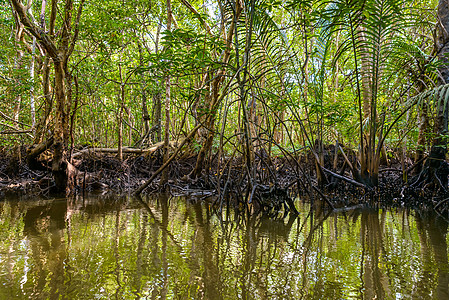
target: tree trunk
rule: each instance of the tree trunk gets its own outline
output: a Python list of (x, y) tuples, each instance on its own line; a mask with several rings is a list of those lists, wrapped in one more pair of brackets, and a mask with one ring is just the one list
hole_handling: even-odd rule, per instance
[[(144, 133), (142, 139), (142, 143), (147, 142), (151, 145), (150, 132), (150, 119), (147, 104), (147, 100), (146, 87), (144, 74), (142, 72), (141, 77), (141, 93), (142, 113), (142, 117), (144, 125)], [(140, 43), (138, 43), (139, 55), (139, 59), (140, 67), (143, 67), (143, 54), (142, 47)], [(149, 142), (145, 140), (150, 139)]]
[(120, 161), (124, 160), (123, 159), (123, 154), (122, 150), (123, 146), (123, 109), (124, 103), (123, 105), (124, 99), (124, 87), (123, 82), (120, 86), (120, 90), (119, 99), (120, 103), (119, 104), (118, 126), (118, 152), (117, 156)]
[[(31, 35), (34, 36), (45, 51), (47, 56), (53, 61), (54, 71), (54, 82), (56, 110), (55, 113), (53, 137), (54, 143), (54, 151), (52, 163), (52, 171), (57, 192), (69, 192), (68, 187), (69, 172), (74, 168), (70, 167), (66, 157), (68, 142), (70, 137), (69, 130), (69, 119), (71, 92), (71, 75), (68, 71), (68, 59), (73, 51), (75, 43), (78, 37), (78, 26), (84, 2), (84, 0), (80, 1), (78, 8), (74, 31), (72, 31), (72, 20), (73, 0), (65, 0), (62, 24), (64, 24), (57, 38), (54, 34), (57, 6), (57, 1), (52, 1), (52, 9), (50, 15), (50, 29), (47, 35), (44, 26), (45, 22), (41, 20), (40, 28), (27, 16), (27, 12), (30, 7), (24, 5), (18, 0), (11, 0), (12, 6), (20, 21)], [(42, 3), (43, 10), (46, 3)]]
[[(445, 97), (439, 97), (436, 109), (436, 116), (434, 120), (434, 138), (432, 142), (431, 151), (422, 171), (419, 175), (413, 186), (420, 186), (424, 184), (431, 184), (435, 191), (442, 189), (447, 192), (448, 183), (449, 167), (446, 161), (448, 124), (448, 103), (445, 103)], [(449, 3), (445, 0), (439, 0), (438, 9), (438, 20), (437, 24), (438, 34), (437, 47), (438, 58), (441, 64), (439, 70), (438, 84), (443, 85), (449, 83), (449, 60), (447, 56), (449, 53)]]
[[(214, 128), (215, 124), (216, 113), (220, 100), (220, 88), (226, 71), (224, 68), (218, 71), (211, 84), (212, 88), (211, 93), (210, 102), (205, 104), (207, 111), (207, 115), (205, 123), (205, 127), (208, 132), (198, 156), (194, 170), (190, 173), (190, 177), (195, 178), (201, 175), (204, 165), (205, 160), (212, 147), (215, 134)], [(226, 65), (229, 60), (233, 36), (237, 20), (239, 19), (242, 9), (238, 0), (237, 2), (234, 17), (227, 34), (226, 41), (226, 48), (222, 60), (222, 64)], [(227, 91), (221, 91), (221, 93), (225, 93)]]
[[(441, 63), (439, 81), (439, 85), (443, 85), (449, 83), (449, 61), (448, 57), (449, 49), (449, 4), (447, 0), (440, 0), (438, 7), (438, 17), (440, 21), (438, 41), (438, 45), (440, 49), (438, 56), (438, 58)], [(448, 131), (448, 107), (443, 97), (440, 97), (437, 108), (437, 114), (434, 125), (434, 129), (435, 137), (433, 143), (433, 148), (441, 148), (443, 151), (437, 151), (446, 153), (447, 149), (446, 148), (447, 140), (444, 136)]]
[(155, 138), (155, 142), (160, 142), (162, 139), (162, 108), (161, 97), (161, 93), (157, 92), (157, 93), (153, 95), (153, 101), (154, 105), (153, 110), (153, 127), (157, 129), (155, 131), (156, 133)]
[[(43, 59), (42, 75), (43, 79), (42, 82), (42, 86), (44, 102), (44, 112), (36, 125), (35, 136), (33, 143), (37, 146), (43, 142), (47, 129), (53, 105), (53, 97), (51, 96), (50, 81), (50, 59), (48, 55)], [(50, 37), (54, 36), (55, 26), (56, 10), (55, 5), (52, 5), (52, 8), (50, 16), (50, 20), (49, 35)], [(47, 1), (43, 0), (42, 3), (40, 15), (40, 24), (41, 28), (45, 31), (46, 27), (45, 20), (46, 2)]]
[(42, 143), (45, 137), (50, 119), (51, 112), (53, 107), (53, 98), (51, 94), (52, 92), (50, 88), (50, 62), (48, 57), (44, 58), (42, 75), (43, 79), (42, 84), (44, 104), (43, 112), (36, 125), (36, 132), (35, 137), (33, 143), (36, 145)]
[(415, 174), (419, 174), (423, 168), (423, 164), (422, 160), (423, 160), (426, 142), (426, 136), (428, 129), (429, 125), (428, 112), (428, 103), (423, 103), (420, 108), (418, 112), (418, 130), (419, 130), (417, 143), (417, 147), (414, 160), (417, 165), (415, 169)]
[[(20, 109), (22, 100), (22, 96), (20, 92), (15, 92), (15, 94), (13, 114), (14, 128), (19, 129), (18, 124), (19, 126), (19, 121)], [(17, 48), (16, 55), (15, 60), (14, 58), (15, 64), (15, 69), (20, 71), (23, 67), (23, 51), (19, 48)], [(19, 22), (18, 21), (15, 37), (16, 46), (18, 47), (23, 34), (24, 26)], [(16, 81), (17, 87), (19, 87), (23, 84), (21, 78), (21, 76), (19, 76)]]
[[(432, 174), (440, 180), (444, 188), (447, 188), (448, 182), (448, 169), (446, 161), (447, 146), (448, 120), (448, 103), (445, 103), (444, 97), (440, 97), (437, 105), (436, 118), (434, 122), (434, 130), (435, 138), (434, 138), (429, 157), (429, 162), (430, 174)], [(438, 37), (438, 46), (440, 50), (438, 56), (438, 58), (441, 63), (439, 81), (439, 85), (441, 85), (449, 83), (449, 61), (448, 57), (449, 51), (449, 4), (447, 0), (440, 0), (438, 7), (439, 28)]]
[[(34, 88), (34, 82), (30, 90), (30, 108), (31, 116), (32, 128), (34, 132), (36, 124), (35, 111), (35, 107)], [(36, 39), (37, 38), (33, 37), (32, 51), (32, 55), (30, 65), (30, 78), (34, 81), (35, 58), (36, 44)]]
[(55, 85), (55, 95), (56, 109), (54, 135), (53, 134), (54, 142), (54, 151), (52, 169), (57, 191), (62, 192), (66, 190), (68, 179), (67, 169), (66, 152), (68, 141), (68, 135), (64, 133), (68, 130), (68, 122), (65, 122), (67, 113), (66, 105), (65, 84), (65, 77), (62, 60), (54, 59)]
[[(153, 128), (156, 128), (156, 132), (155, 141), (158, 142), (162, 141), (162, 111), (161, 94), (158, 90), (153, 96), (153, 125), (152, 123)], [(160, 23), (157, 28), (155, 46), (155, 53), (158, 54), (159, 40), (161, 28), (161, 23)], [(162, 84), (162, 82), (159, 83)]]
[[(171, 90), (171, 86), (170, 75), (167, 73), (166, 78), (165, 88), (166, 86), (165, 95), (165, 120), (164, 149), (164, 153), (163, 162), (166, 163), (169, 158), (169, 144), (170, 134), (169, 136), (170, 128), (170, 112)], [(171, 31), (172, 11), (171, 4), (171, 0), (167, 0), (166, 4), (167, 6), (167, 31)], [(160, 186), (163, 187), (167, 183), (169, 174), (169, 170), (167, 167), (163, 172), (161, 177)]]

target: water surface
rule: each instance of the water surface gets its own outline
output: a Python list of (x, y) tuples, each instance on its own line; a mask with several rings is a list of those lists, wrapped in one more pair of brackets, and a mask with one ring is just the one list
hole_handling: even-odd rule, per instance
[(399, 210), (361, 209), (327, 215), (316, 210), (311, 212), (308, 205), (298, 201), (296, 205), (301, 213), (298, 218), (291, 216), (274, 220), (259, 216), (248, 217), (226, 209), (219, 213), (206, 203), (163, 196), (142, 201), (127, 197), (98, 197), (26, 201), (0, 201), (0, 299), (375, 299), (449, 299), (449, 269), (447, 247), (447, 222), (438, 217)]

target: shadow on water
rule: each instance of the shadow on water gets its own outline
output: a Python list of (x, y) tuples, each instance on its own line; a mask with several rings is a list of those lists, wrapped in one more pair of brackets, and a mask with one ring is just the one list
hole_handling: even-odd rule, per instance
[(231, 209), (218, 213), (208, 204), (161, 195), (157, 198), (101, 197), (28, 201), (0, 201), (0, 299), (283, 299), (295, 298), (314, 299), (387, 299), (394, 298), (449, 299), (449, 268), (447, 248), (448, 222), (434, 215), (398, 210), (359, 209), (343, 212), (326, 214), (318, 210), (311, 210), (309, 205), (298, 202), (300, 216), (289, 215), (282, 219), (272, 219), (259, 215), (242, 215)]

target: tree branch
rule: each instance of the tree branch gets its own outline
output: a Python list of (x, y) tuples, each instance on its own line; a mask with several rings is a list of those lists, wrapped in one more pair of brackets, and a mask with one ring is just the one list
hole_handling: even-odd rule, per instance
[(80, 18), (82, 13), (83, 7), (85, 0), (81, 0), (80, 4), (79, 5), (75, 22), (74, 36), (73, 34), (72, 40), (70, 44), (70, 47), (68, 51), (67, 56), (69, 56), (71, 55), (73, 51), (77, 40), (79, 35), (79, 26)]
[(184, 5), (185, 6), (195, 15), (196, 15), (205, 28), (207, 32), (211, 37), (212, 35), (210, 26), (205, 22), (205, 21), (196, 9), (186, 0), (181, 0), (181, 1)]
[(42, 46), (47, 52), (48, 55), (55, 61), (59, 61), (60, 59), (57, 47), (51, 40), (49, 36), (45, 32), (39, 28), (35, 26), (28, 17), (26, 13), (27, 9), (20, 1), (16, 0), (11, 0), (12, 5), (20, 20), (20, 21), (31, 34), (36, 37), (36, 38)]

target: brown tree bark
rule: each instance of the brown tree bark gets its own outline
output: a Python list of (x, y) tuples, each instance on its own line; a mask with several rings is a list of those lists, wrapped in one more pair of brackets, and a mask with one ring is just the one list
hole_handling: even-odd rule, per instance
[[(158, 142), (162, 141), (162, 109), (161, 94), (158, 90), (153, 96), (153, 128), (156, 128), (156, 132), (155, 141)], [(159, 24), (157, 28), (155, 46), (155, 53), (158, 54), (159, 46), (159, 41), (161, 28), (161, 24)]]
[[(435, 178), (439, 179), (443, 188), (447, 188), (448, 182), (448, 177), (449, 173), (447, 164), (445, 160), (447, 151), (447, 140), (446, 136), (448, 133), (448, 106), (443, 97), (440, 97), (437, 106), (436, 117), (434, 121), (434, 138), (428, 160), (429, 173), (427, 177), (427, 182)], [(441, 85), (449, 83), (449, 60), (447, 55), (449, 54), (449, 1), (445, 0), (439, 0), (438, 9), (438, 15), (439, 23), (438, 30), (438, 40), (437, 44), (439, 49), (438, 59), (442, 63), (439, 69), (439, 77), (438, 84)]]
[[(147, 105), (147, 100), (146, 87), (145, 80), (143, 72), (140, 77), (141, 77), (141, 93), (142, 113), (142, 117), (144, 125), (144, 133), (142, 138), (142, 142), (143, 142), (147, 141), (150, 145), (151, 143), (150, 132), (150, 118)], [(144, 67), (143, 60), (143, 55), (142, 46), (139, 42), (138, 44), (139, 54), (139, 61), (140, 67)]]
[[(209, 100), (205, 105), (207, 112), (203, 127), (209, 130), (207, 134), (197, 158), (196, 164), (194, 170), (191, 172), (190, 177), (195, 178), (200, 176), (204, 167), (206, 158), (212, 147), (213, 141), (215, 134), (215, 125), (216, 113), (219, 103), (223, 98), (220, 94), (220, 87), (224, 80), (224, 76), (227, 71), (223, 68), (216, 73), (216, 75), (212, 81), (211, 86), (210, 97), (205, 100)], [(236, 6), (234, 18), (229, 28), (226, 38), (226, 48), (222, 60), (222, 64), (225, 65), (228, 63), (230, 56), (232, 41), (234, 34), (236, 23), (238, 20), (242, 11), (242, 8), (239, 1), (236, 1)], [(225, 91), (221, 91), (221, 93), (225, 93)]]
[[(84, 0), (80, 2), (77, 13), (74, 30), (72, 30), (72, 24), (73, 0), (66, 0), (64, 4), (63, 24), (60, 35), (57, 41), (51, 29), (49, 35), (44, 30), (42, 21), (41, 27), (37, 27), (30, 19), (27, 14), (29, 7), (25, 6), (18, 0), (11, 0), (12, 6), (20, 21), (28, 32), (37, 39), (38, 42), (45, 51), (47, 56), (53, 61), (55, 99), (56, 107), (54, 123), (53, 138), (54, 151), (52, 165), (52, 171), (55, 182), (57, 192), (68, 192), (69, 172), (67, 157), (67, 147), (70, 136), (69, 131), (69, 116), (71, 101), (71, 75), (68, 69), (68, 60), (74, 48), (78, 35), (78, 26), (84, 2)], [(50, 28), (54, 28), (57, 8), (57, 0), (53, 0), (50, 21)]]
[(419, 129), (417, 144), (417, 148), (414, 159), (417, 166), (415, 169), (415, 174), (419, 174), (423, 168), (423, 161), (425, 149), (426, 141), (426, 135), (428, 132), (429, 124), (428, 107), (428, 103), (423, 103), (420, 107), (418, 114), (418, 131)]
[[(447, 145), (448, 123), (449, 116), (448, 113), (448, 103), (445, 103), (445, 97), (439, 97), (436, 109), (436, 116), (434, 120), (434, 127), (433, 129), (434, 137), (428, 159), (426, 161), (423, 169), (418, 178), (412, 185), (416, 187), (426, 184), (431, 184), (432, 188), (436, 191), (440, 190), (447, 191), (448, 183), (449, 167), (446, 161)], [(440, 62), (438, 84), (443, 85), (449, 83), (449, 60), (447, 56), (449, 53), (449, 0), (439, 0), (438, 9), (438, 16), (437, 29), (438, 35), (436, 43), (438, 58)]]
[[(438, 45), (439, 49), (438, 60), (442, 63), (439, 70), (440, 74), (438, 82), (440, 86), (449, 83), (449, 61), (448, 57), (449, 49), (449, 0), (439, 0), (438, 11), (439, 24), (438, 29)], [(448, 108), (444, 101), (446, 100), (441, 97), (439, 100), (437, 108), (437, 114), (434, 127), (435, 138), (433, 142), (433, 148), (440, 147), (445, 154), (447, 151), (447, 139), (443, 136), (448, 133)]]
[[(171, 90), (171, 79), (169, 74), (167, 74), (165, 80), (165, 122), (164, 147), (164, 153), (163, 160), (164, 164), (168, 162), (169, 156), (170, 122), (170, 112)], [(166, 0), (167, 12), (167, 31), (171, 31), (172, 11), (171, 4), (171, 0)], [(160, 185), (163, 189), (168, 180), (169, 173), (169, 169), (164, 169), (161, 176)]]

